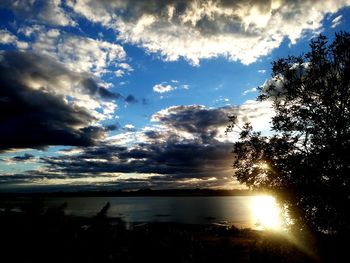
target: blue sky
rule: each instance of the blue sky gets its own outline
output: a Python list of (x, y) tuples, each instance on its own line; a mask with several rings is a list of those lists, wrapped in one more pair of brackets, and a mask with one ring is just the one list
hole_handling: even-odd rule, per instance
[(127, 1), (53, 0), (47, 1), (3, 1), (0, 5), (0, 75), (3, 85), (0, 99), (2, 115), (0, 122), (2, 141), (0, 145), (0, 182), (3, 190), (48, 190), (170, 188), (202, 187), (221, 188), (242, 188), (233, 177), (231, 147), (237, 135), (224, 135), (228, 115), (237, 114), (240, 123), (250, 121), (256, 129), (268, 133), (272, 110), (268, 104), (256, 102), (257, 88), (270, 78), (272, 61), (290, 55), (298, 55), (307, 51), (310, 39), (321, 33), (332, 39), (335, 33), (349, 28), (350, 1), (290, 1), (286, 0), (260, 1), (187, 1), (175, 0)]

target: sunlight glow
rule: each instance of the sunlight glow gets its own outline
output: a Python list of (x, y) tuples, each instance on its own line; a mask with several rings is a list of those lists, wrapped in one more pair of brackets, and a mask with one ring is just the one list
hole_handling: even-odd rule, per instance
[(270, 168), (268, 164), (266, 163), (263, 163), (259, 164), (260, 168), (264, 170), (268, 170)]
[(271, 196), (254, 196), (252, 202), (251, 206), (252, 212), (252, 220), (259, 230), (269, 229), (270, 230), (282, 230), (282, 224), (281, 211), (276, 202), (275, 198)]

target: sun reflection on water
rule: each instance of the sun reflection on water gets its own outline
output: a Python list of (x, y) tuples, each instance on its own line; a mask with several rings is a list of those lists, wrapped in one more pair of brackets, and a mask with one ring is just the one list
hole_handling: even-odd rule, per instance
[(263, 230), (273, 230), (277, 231), (282, 230), (282, 221), (281, 210), (277, 203), (275, 198), (271, 196), (265, 195), (263, 196), (254, 196), (251, 204), (252, 220), (256, 227), (256, 229)]

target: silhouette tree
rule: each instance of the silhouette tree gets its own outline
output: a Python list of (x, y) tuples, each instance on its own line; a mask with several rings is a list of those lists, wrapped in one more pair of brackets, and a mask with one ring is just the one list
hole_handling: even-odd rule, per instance
[[(272, 79), (265, 85), (259, 89), (258, 101), (271, 101), (275, 114), (271, 123), (272, 136), (264, 136), (259, 132), (255, 132), (250, 124), (246, 123), (242, 129), (239, 140), (234, 145), (234, 168), (237, 179), (251, 188), (273, 192), (288, 211), (298, 227), (302, 229), (308, 227), (317, 231), (325, 231), (329, 233), (348, 233), (350, 228), (350, 214), (347, 210), (350, 206), (350, 86), (350, 34), (345, 32), (339, 32), (331, 43), (322, 35), (311, 41), (309, 52), (300, 56), (291, 56), (277, 60), (272, 65)], [(230, 132), (236, 124), (236, 117), (232, 115), (226, 131)]]

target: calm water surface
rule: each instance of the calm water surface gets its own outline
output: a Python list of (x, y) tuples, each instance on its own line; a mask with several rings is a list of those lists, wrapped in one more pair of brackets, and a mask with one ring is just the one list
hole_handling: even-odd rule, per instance
[(253, 215), (252, 206), (255, 196), (236, 196), (214, 197), (209, 197), (84, 197), (62, 198), (50, 198), (45, 201), (49, 205), (55, 205), (67, 202), (66, 214), (81, 216), (93, 216), (109, 201), (111, 205), (107, 215), (111, 217), (119, 217), (128, 222), (171, 222), (192, 224), (225, 223), (234, 225), (238, 227), (254, 227), (257, 222)]

